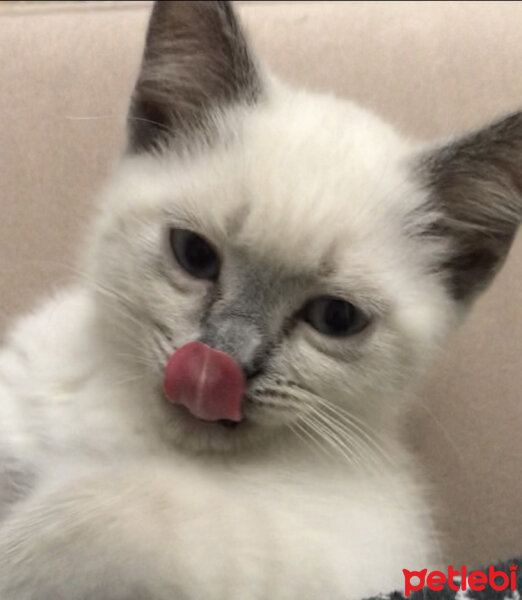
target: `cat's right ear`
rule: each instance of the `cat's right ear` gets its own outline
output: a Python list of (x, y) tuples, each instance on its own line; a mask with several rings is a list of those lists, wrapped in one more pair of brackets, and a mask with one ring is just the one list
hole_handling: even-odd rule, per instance
[(169, 1), (161, 0), (154, 3), (146, 37), (145, 48), (140, 71), (131, 102), (127, 125), (128, 135), (127, 151), (131, 153), (146, 152), (176, 141), (186, 140), (196, 130), (206, 127), (205, 120), (214, 109), (238, 103), (253, 104), (261, 94), (261, 84), (259, 75), (245, 39), (230, 3), (225, 1)]

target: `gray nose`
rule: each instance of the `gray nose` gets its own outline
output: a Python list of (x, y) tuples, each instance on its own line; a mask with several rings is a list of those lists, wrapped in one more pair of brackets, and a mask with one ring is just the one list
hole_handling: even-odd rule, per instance
[(211, 319), (204, 325), (200, 341), (215, 349), (225, 353), (234, 358), (242, 368), (247, 378), (252, 377), (260, 371), (266, 358), (266, 350), (262, 334), (254, 321), (246, 317), (227, 315)]

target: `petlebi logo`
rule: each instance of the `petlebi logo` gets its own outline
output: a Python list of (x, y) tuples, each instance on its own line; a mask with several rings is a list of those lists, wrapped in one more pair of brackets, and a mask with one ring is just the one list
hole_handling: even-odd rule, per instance
[(432, 571), (428, 573), (427, 568), (420, 571), (411, 571), (403, 569), (405, 580), (404, 592), (406, 597), (410, 596), (411, 592), (419, 590), (426, 586), (432, 591), (441, 591), (446, 584), (453, 591), (465, 590), (482, 591), (488, 584), (494, 591), (516, 590), (516, 578), (518, 565), (512, 563), (509, 567), (510, 574), (500, 570), (495, 570), (494, 566), (490, 566), (487, 571), (473, 571), (468, 574), (466, 566), (462, 566), (460, 570), (456, 570), (451, 564), (448, 568), (447, 574), (441, 571)]

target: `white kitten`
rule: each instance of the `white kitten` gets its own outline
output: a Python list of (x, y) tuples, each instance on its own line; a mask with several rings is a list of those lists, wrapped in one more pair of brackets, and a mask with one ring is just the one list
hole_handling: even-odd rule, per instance
[(228, 2), (162, 2), (155, 4), (128, 122), (128, 147), (102, 197), (86, 261), (84, 283), (60, 295), (14, 327), (0, 356), (0, 600), (332, 599), (345, 600), (402, 587), (402, 569), (430, 568), (437, 559), (437, 543), (414, 465), (399, 441), (399, 427), (407, 405), (407, 393), (435, 350), (504, 261), (521, 216), (522, 115), (515, 115), (450, 145), (420, 151), (372, 115), (342, 100), (291, 90), (260, 69), (251, 56)]

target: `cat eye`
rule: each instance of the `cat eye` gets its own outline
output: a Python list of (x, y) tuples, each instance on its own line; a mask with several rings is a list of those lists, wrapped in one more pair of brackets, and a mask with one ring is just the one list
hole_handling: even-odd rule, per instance
[(369, 321), (368, 317), (358, 308), (352, 304), (344, 300), (332, 297), (324, 296), (309, 301), (305, 306), (302, 312), (302, 318), (319, 332), (325, 335), (339, 337), (353, 335), (365, 328)]
[(214, 280), (218, 277), (220, 266), (220, 262), (218, 254), (209, 242), (199, 235), (191, 231), (182, 229), (170, 229), (170, 245), (173, 253), (178, 263), (187, 273), (196, 278), (201, 279)]

